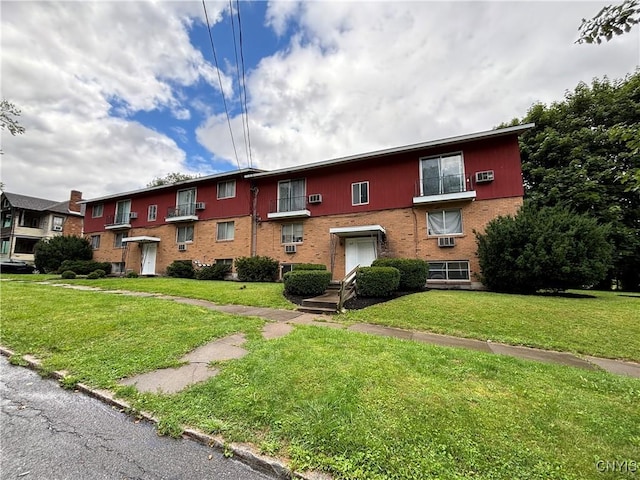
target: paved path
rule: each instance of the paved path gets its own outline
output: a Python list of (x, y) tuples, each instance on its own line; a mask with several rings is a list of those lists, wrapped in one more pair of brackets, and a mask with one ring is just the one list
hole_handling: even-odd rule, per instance
[[(268, 308), (231, 305), (220, 305), (209, 301), (149, 293), (144, 293), (119, 290), (104, 290), (93, 287), (56, 283), (41, 282), (49, 285), (80, 290), (87, 290), (128, 295), (161, 298), (231, 314), (260, 317), (272, 322), (309, 325), (346, 329), (363, 333), (403, 339), (449, 347), (454, 347), (478, 350), (483, 352), (510, 356), (529, 360), (566, 365), (591, 370), (602, 369), (611, 373), (640, 378), (640, 363), (600, 358), (589, 356), (581, 357), (568, 352), (560, 352), (459, 337), (449, 336), (362, 323), (349, 326), (332, 321), (330, 316), (311, 314), (294, 311)], [(264, 331), (265, 338), (271, 338), (288, 333), (291, 330), (281, 326), (271, 326)]]

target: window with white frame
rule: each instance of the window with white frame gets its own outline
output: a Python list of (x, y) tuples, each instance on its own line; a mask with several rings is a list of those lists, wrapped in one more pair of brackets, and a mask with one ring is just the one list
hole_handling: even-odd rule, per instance
[(97, 204), (92, 206), (92, 218), (98, 218), (103, 216), (104, 205), (102, 204)]
[(217, 199), (232, 198), (236, 196), (236, 180), (229, 180), (227, 181), (218, 182), (217, 187)]
[(196, 193), (196, 188), (191, 188), (189, 189), (179, 190), (177, 193), (176, 203), (177, 201), (176, 210), (176, 216), (186, 216), (195, 215)]
[(54, 231), (60, 232), (64, 230), (63, 229), (64, 217), (57, 216), (53, 216), (53, 220), (52, 229)]
[(462, 218), (461, 209), (455, 209), (453, 210), (445, 210), (430, 212), (427, 213), (428, 236), (430, 236), (462, 234)]
[(125, 244), (123, 243), (123, 239), (127, 237), (126, 233), (119, 232), (121, 233), (116, 233), (114, 237), (114, 248), (124, 248)]
[(299, 243), (303, 242), (303, 223), (293, 223), (291, 224), (283, 224), (281, 228), (281, 234), (283, 244), (295, 243)]
[(119, 225), (123, 224), (127, 224), (130, 222), (131, 204), (131, 200), (124, 200), (122, 201), (118, 201), (116, 205), (116, 211), (114, 224)]
[(150, 221), (156, 221), (157, 217), (157, 205), (153, 204), (155, 205), (149, 205), (148, 208), (148, 213), (147, 220)]
[(425, 196), (436, 195), (461, 192), (465, 191), (465, 184), (463, 158), (461, 153), (443, 155), (421, 159), (421, 194)]
[(306, 183), (305, 179), (300, 179), (296, 180), (290, 180), (280, 181), (278, 185), (278, 212), (288, 212), (304, 210), (306, 206)]
[(193, 242), (194, 233), (194, 229), (193, 225), (189, 225), (185, 226), (181, 226), (177, 227), (176, 232), (176, 239), (177, 243)]
[(429, 267), (428, 280), (470, 280), (469, 267), (469, 261), (440, 261), (438, 262), (428, 262)]
[(90, 239), (92, 248), (93, 249), (95, 250), (100, 248), (100, 244), (101, 236), (99, 235), (92, 235)]
[(234, 240), (234, 234), (235, 228), (233, 220), (228, 222), (223, 222), (217, 223), (217, 241), (229, 241)]
[(352, 183), (352, 205), (363, 205), (369, 203), (369, 181), (363, 182)]

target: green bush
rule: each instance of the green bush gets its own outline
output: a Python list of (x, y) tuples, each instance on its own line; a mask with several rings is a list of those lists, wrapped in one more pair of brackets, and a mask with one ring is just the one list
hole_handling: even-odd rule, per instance
[(99, 271), (95, 271), (90, 273), (89, 273), (86, 278), (89, 279), (97, 279), (101, 278), (99, 273), (97, 272)]
[(106, 277), (106, 273), (105, 270), (101, 269), (98, 269), (91, 273), (96, 273), (100, 279)]
[(62, 272), (66, 270), (71, 270), (75, 272), (79, 275), (87, 275), (92, 272), (99, 269), (105, 272), (107, 271), (111, 271), (111, 262), (98, 262), (91, 260), (64, 260), (57, 272)]
[(606, 276), (611, 260), (611, 247), (607, 239), (607, 228), (598, 225), (595, 219), (588, 216), (575, 214), (561, 207), (534, 208), (528, 204), (521, 208), (516, 216), (504, 216), (496, 218), (488, 223), (484, 234), (476, 233), (482, 282), (491, 290), (514, 293), (534, 293), (540, 290), (563, 290), (594, 285)]
[(400, 279), (399, 290), (404, 291), (414, 291), (421, 290), (425, 287), (428, 275), (428, 263), (420, 259), (398, 258), (381, 258), (373, 261), (371, 266), (390, 267), (397, 268), (400, 272)]
[(266, 256), (257, 256), (253, 257), (242, 257), (235, 260), (235, 264), (238, 280), (246, 282), (272, 282), (276, 280), (278, 273), (279, 266), (278, 261)]
[(176, 260), (169, 265), (166, 270), (166, 274), (171, 277), (180, 278), (194, 278), (195, 272), (191, 260)]
[(303, 270), (326, 270), (326, 265), (320, 264), (302, 263), (300, 264), (295, 264), (292, 266), (292, 270), (298, 271)]
[(356, 274), (356, 287), (357, 295), (364, 297), (388, 297), (398, 290), (400, 279), (400, 272), (397, 268), (391, 267), (373, 267), (361, 267)]
[(324, 270), (315, 269), (311, 270), (306, 270), (294, 270), (286, 273), (283, 278), (284, 282), (285, 291), (290, 294), (294, 295), (311, 296), (315, 296), (323, 294), (327, 288), (331, 280), (331, 272)]
[(199, 280), (223, 280), (227, 274), (231, 272), (231, 264), (217, 264), (209, 266), (201, 268), (195, 272), (195, 278)]
[(88, 239), (75, 236), (56, 236), (48, 239), (43, 239), (37, 242), (34, 248), (34, 259), (36, 268), (41, 272), (49, 273), (54, 272), (60, 272), (60, 267), (64, 260), (91, 260), (93, 253), (91, 245)]
[(139, 277), (138, 273), (134, 272), (135, 271), (131, 271), (126, 274), (126, 278), (137, 278)]
[(66, 279), (75, 279), (76, 277), (76, 273), (70, 270), (66, 270), (61, 274), (61, 278)]

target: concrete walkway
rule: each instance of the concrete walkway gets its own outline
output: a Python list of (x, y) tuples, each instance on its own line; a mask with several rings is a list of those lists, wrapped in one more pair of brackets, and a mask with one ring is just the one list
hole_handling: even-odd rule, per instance
[[(268, 308), (231, 305), (219, 305), (209, 301), (156, 294), (117, 290), (103, 290), (99, 288), (57, 283), (41, 282), (53, 286), (83, 290), (89, 290), (107, 293), (146, 297), (155, 297), (185, 304), (198, 306), (212, 310), (232, 314), (259, 317), (275, 323), (265, 325), (263, 336), (268, 339), (286, 335), (292, 330), (291, 325), (300, 324), (344, 329), (367, 334), (389, 337), (448, 347), (471, 349), (492, 354), (506, 355), (522, 359), (569, 366), (591, 370), (601, 369), (616, 374), (640, 378), (640, 363), (587, 356), (582, 357), (571, 353), (546, 350), (473, 339), (408, 330), (363, 323), (359, 323), (348, 326), (344, 324), (331, 321), (332, 316), (305, 313), (294, 311)], [(220, 339), (201, 348), (211, 356), (204, 359), (195, 354), (205, 364), (218, 359), (217, 352), (228, 340)], [(194, 380), (200, 372), (187, 355), (183, 360), (190, 362), (191, 370), (185, 370), (186, 376), (193, 375)], [(167, 372), (167, 376), (173, 375), (173, 372)]]

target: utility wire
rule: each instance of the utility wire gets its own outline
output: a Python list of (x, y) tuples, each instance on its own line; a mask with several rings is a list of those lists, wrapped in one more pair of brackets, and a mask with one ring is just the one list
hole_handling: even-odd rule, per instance
[(247, 101), (246, 88), (245, 71), (245, 67), (243, 51), (243, 40), (241, 22), (240, 11), (240, 7), (239, 0), (236, 0), (236, 7), (238, 20), (239, 32), (240, 53), (241, 57), (242, 76), (243, 92), (246, 124), (249, 155), (249, 163), (250, 167), (253, 167), (252, 154), (250, 133), (249, 126), (249, 117)]
[(249, 158), (249, 151), (247, 133), (247, 125), (245, 121), (244, 111), (246, 111), (246, 106), (243, 102), (243, 84), (241, 80), (237, 46), (235, 28), (235, 23), (233, 13), (233, 9), (232, 0), (229, 0), (229, 10), (231, 23), (236, 67), (236, 71), (238, 84), (240, 91), (240, 96), (241, 116), (242, 122), (246, 156), (248, 165), (250, 163)]
[(241, 170), (236, 147), (233, 135), (227, 103), (225, 97), (221, 79), (221, 76), (214, 44), (210, 25), (205, 3), (205, 0), (202, 0), (202, 3), (205, 15), (210, 42), (212, 50), (217, 71), (218, 78), (222, 97), (223, 101), (231, 138), (232, 143), (237, 165), (239, 170)]

